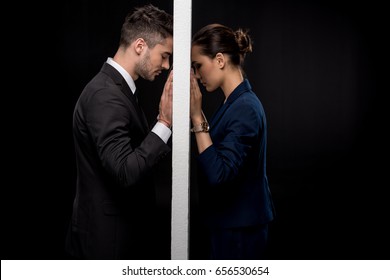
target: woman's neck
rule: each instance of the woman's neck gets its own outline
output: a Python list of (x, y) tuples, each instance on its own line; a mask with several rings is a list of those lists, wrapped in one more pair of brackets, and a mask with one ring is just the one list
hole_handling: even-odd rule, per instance
[(230, 95), (237, 87), (238, 85), (242, 83), (244, 79), (242, 74), (241, 70), (237, 69), (230, 72), (230, 73), (225, 76), (224, 82), (221, 88), (225, 96), (225, 102), (227, 99)]

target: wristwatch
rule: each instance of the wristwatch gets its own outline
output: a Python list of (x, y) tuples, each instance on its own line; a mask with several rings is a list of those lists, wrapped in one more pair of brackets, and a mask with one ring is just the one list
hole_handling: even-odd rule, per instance
[(206, 121), (203, 122), (197, 125), (194, 125), (192, 129), (191, 128), (191, 132), (197, 133), (200, 132), (209, 132), (210, 127), (209, 126), (208, 122)]

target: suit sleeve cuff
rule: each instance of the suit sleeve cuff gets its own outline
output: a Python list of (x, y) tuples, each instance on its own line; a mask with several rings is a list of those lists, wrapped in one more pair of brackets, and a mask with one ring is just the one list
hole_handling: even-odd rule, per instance
[(168, 127), (161, 123), (160, 122), (156, 122), (156, 123), (152, 129), (152, 133), (153, 132), (157, 135), (158, 135), (166, 144), (171, 136), (172, 132)]

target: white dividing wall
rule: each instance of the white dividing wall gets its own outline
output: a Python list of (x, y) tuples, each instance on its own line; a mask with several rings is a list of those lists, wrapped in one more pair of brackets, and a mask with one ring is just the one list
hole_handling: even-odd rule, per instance
[(189, 255), (188, 241), (189, 235), (189, 161), (190, 145), (189, 124), (190, 68), (190, 57), (192, 10), (192, 4), (191, 0), (174, 0), (174, 9), (173, 13), (174, 19), (174, 31), (173, 64), (174, 73), (173, 82), (173, 111), (172, 160), (172, 197), (171, 244), (171, 260), (187, 260)]

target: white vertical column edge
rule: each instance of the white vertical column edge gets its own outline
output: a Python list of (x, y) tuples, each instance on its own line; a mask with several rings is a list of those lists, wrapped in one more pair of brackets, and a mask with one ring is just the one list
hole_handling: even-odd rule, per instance
[(192, 10), (192, 5), (191, 0), (174, 0), (174, 13), (173, 60), (174, 77), (173, 78), (173, 121), (172, 150), (172, 205), (171, 228), (171, 259), (176, 260), (185, 260), (189, 258), (189, 161), (190, 145), (189, 128), (190, 76), (190, 57)]

